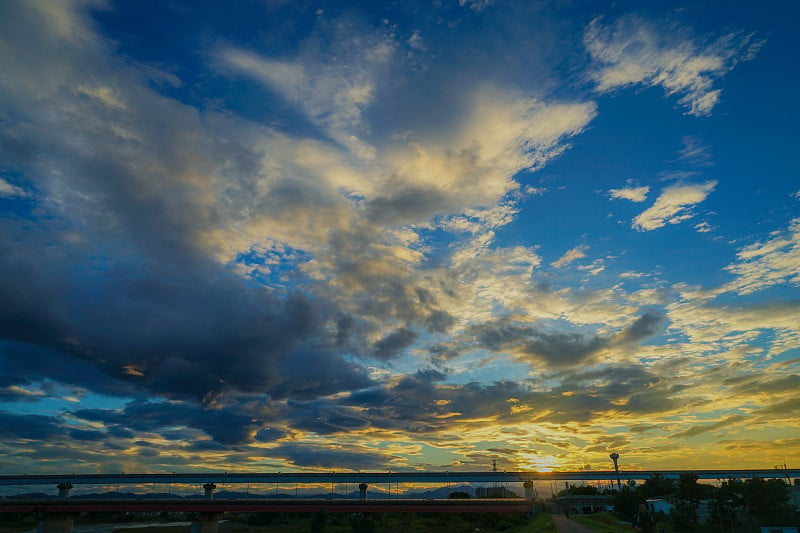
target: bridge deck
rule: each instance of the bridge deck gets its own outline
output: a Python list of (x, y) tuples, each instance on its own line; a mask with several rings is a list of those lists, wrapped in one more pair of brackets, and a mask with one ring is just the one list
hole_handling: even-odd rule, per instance
[(59, 474), (37, 475), (0, 475), (0, 485), (52, 485), (60, 483), (103, 485), (169, 483), (196, 484), (212, 483), (225, 484), (258, 484), (293, 483), (304, 484), (363, 483), (379, 484), (396, 483), (499, 483), (554, 480), (564, 481), (630, 479), (644, 480), (658, 474), (670, 479), (678, 479), (683, 473), (694, 473), (701, 479), (800, 478), (800, 469), (753, 469), (749, 470), (657, 470), (622, 471), (617, 475), (614, 471), (496, 472), (489, 471), (471, 472), (322, 472), (233, 473), (222, 472), (155, 474)]

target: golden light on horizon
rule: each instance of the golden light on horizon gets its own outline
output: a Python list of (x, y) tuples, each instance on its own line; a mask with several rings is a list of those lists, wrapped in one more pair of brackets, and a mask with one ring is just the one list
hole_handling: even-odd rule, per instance
[(522, 454), (522, 460), (520, 465), (523, 470), (532, 470), (540, 472), (551, 472), (563, 469), (564, 465), (562, 460), (552, 455), (542, 455), (530, 453)]

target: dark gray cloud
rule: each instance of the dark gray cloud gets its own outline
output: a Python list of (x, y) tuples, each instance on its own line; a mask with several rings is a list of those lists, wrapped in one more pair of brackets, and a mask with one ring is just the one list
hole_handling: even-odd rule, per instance
[(441, 333), (446, 333), (455, 325), (456, 319), (449, 313), (445, 311), (437, 309), (433, 309), (427, 316), (422, 319), (422, 322), (426, 328), (430, 331)]
[(366, 374), (363, 368), (340, 356), (327, 353), (320, 353), (311, 347), (305, 350), (297, 350), (281, 362), (280, 374), (286, 377), (269, 389), (270, 395), (276, 399), (288, 398), (303, 399), (311, 399), (343, 391), (349, 391), (363, 388), (373, 385), (372, 381)]
[(517, 322), (504, 318), (471, 327), (470, 331), (478, 346), (497, 352), (507, 351), (524, 360), (531, 362), (542, 362), (552, 368), (566, 368), (591, 361), (592, 357), (605, 348), (634, 343), (655, 335), (663, 328), (665, 321), (664, 314), (654, 311), (649, 311), (634, 321), (631, 325), (615, 336), (602, 336), (585, 332), (569, 331), (545, 330), (535, 324), (531, 325)]
[(27, 415), (15, 414), (4, 411), (0, 411), (0, 437), (7, 439), (21, 439), (48, 440), (62, 437), (65, 433), (60, 420), (54, 417), (41, 415)]
[(534, 333), (523, 345), (524, 351), (534, 357), (544, 360), (554, 366), (570, 366), (583, 361), (608, 345), (608, 341), (598, 336), (567, 332), (556, 332), (554, 333)]
[(37, 401), (41, 398), (41, 394), (37, 394), (22, 387), (32, 384), (27, 380), (12, 376), (4, 376), (0, 378), (0, 402), (26, 402)]
[(73, 429), (69, 431), (69, 436), (74, 440), (88, 442), (97, 442), (104, 441), (107, 437), (106, 433), (101, 431), (94, 430), (78, 429)]
[(447, 197), (437, 190), (432, 188), (421, 189), (417, 188), (404, 189), (393, 196), (378, 197), (370, 200), (366, 205), (366, 215), (369, 220), (382, 224), (396, 224), (400, 225), (428, 219), (433, 215), (446, 213), (447, 205)]
[(175, 426), (184, 426), (201, 429), (219, 443), (225, 445), (232, 445), (251, 441), (253, 436), (263, 425), (262, 421), (242, 414), (237, 410), (225, 409), (206, 409), (199, 405), (186, 402), (161, 402), (135, 401), (130, 403), (122, 410), (98, 409), (80, 409), (71, 414), (81, 419), (130, 429), (136, 432), (159, 432)]
[(759, 417), (763, 416), (772, 418), (793, 417), (794, 413), (800, 412), (800, 397), (776, 402), (758, 410), (756, 413)]
[(661, 381), (655, 384), (640, 390), (631, 395), (621, 410), (633, 413), (643, 414), (665, 412), (681, 407), (684, 408), (698, 408), (705, 400), (690, 397), (682, 393), (687, 389), (687, 385), (675, 384), (665, 381)]
[[(422, 433), (428, 433), (445, 430), (464, 419), (496, 418), (499, 423), (513, 424), (514, 420), (546, 422), (561, 424), (590, 421), (596, 416), (620, 411), (643, 415), (665, 412), (693, 401), (681, 397), (681, 388), (664, 383), (653, 373), (640, 365), (619, 366), (587, 371), (572, 372), (564, 371), (547, 378), (558, 378), (561, 384), (551, 389), (542, 389), (534, 383), (503, 381), (491, 383), (469, 383), (457, 386), (447, 384), (445, 374), (434, 369), (423, 370), (403, 378), (391, 385), (383, 385), (355, 392), (338, 402), (340, 408), (342, 404), (352, 406), (348, 416), (355, 418), (353, 425), (362, 424), (381, 429), (400, 429)], [(319, 420), (310, 415), (307, 430), (321, 426)], [(316, 403), (314, 414), (325, 409), (324, 403)], [(515, 412), (515, 405), (524, 406), (528, 409)]]
[[(75, 17), (61, 36), (32, 4), (13, 2), (3, 5), (0, 44), (20, 53), (0, 58), (1, 69), (32, 86), (0, 82), (0, 122), (11, 127), (0, 128), (4, 171), (15, 169), (15, 182), (32, 193), (17, 204), (27, 203), (29, 212), (0, 217), (0, 375), (5, 376), (0, 400), (19, 401), (30, 397), (13, 386), (23, 384), (40, 393), (48, 382), (76, 386), (95, 393), (128, 398), (171, 398), (173, 403), (135, 401), (122, 410), (79, 410), (76, 416), (105, 424), (106, 433), (64, 428), (58, 419), (36, 418), (20, 422), (18, 433), (37, 436), (63, 435), (82, 442), (127, 439), (141, 432), (169, 433), (169, 428), (181, 424), (184, 437), (200, 430), (225, 447), (245, 443), (280, 411), (286, 398), (304, 401), (375, 385), (360, 365), (347, 358), (348, 353), (365, 353), (362, 324), (321, 297), (271, 290), (235, 274), (213, 253), (219, 225), (234, 224), (243, 213), (296, 222), (297, 213), (334, 213), (337, 197), (303, 183), (303, 172), (277, 178), (266, 194), (258, 193), (262, 152), (225, 124), (225, 120), (163, 98), (155, 89), (173, 76), (114, 60), (110, 43), (93, 33), (88, 11), (65, 8), (65, 16)], [(446, 328), (447, 316), (430, 314), (430, 328)], [(397, 349), (391, 338), (378, 348), (382, 357)], [(327, 420), (341, 428), (349, 427), (343, 418), (329, 415)], [(308, 225), (323, 227), (331, 220), (309, 218)], [(401, 313), (413, 317), (418, 313), (410, 302)], [(206, 201), (217, 195), (224, 196), (231, 205)], [(392, 290), (401, 295), (405, 289), (399, 282)], [(216, 121), (216, 131), (212, 134), (208, 123)], [(45, 100), (47, 113), (39, 113)]]
[[(353, 228), (331, 231), (325, 252), (315, 262), (325, 280), (321, 283), (306, 281), (317, 295), (327, 296), (332, 300), (345, 299), (351, 312), (337, 317), (337, 347), (364, 356), (372, 356), (373, 348), (365, 340), (384, 330), (387, 324), (401, 325), (398, 329), (405, 329), (404, 336), (408, 337), (411, 331), (425, 330), (436, 333), (446, 333), (455, 323), (455, 319), (430, 288), (430, 283), (438, 284), (443, 282), (420, 276), (416, 266), (406, 258), (407, 244), (390, 240), (388, 245), (386, 232), (381, 228), (359, 223)], [(391, 251), (401, 251), (399, 258)], [(337, 280), (333, 285), (328, 280)]]
[(722, 383), (726, 386), (730, 386), (733, 392), (737, 394), (764, 394), (762, 393), (777, 394), (793, 391), (800, 389), (800, 375), (794, 374), (775, 379), (766, 378), (762, 375), (756, 375), (748, 374), (725, 379)]
[[(338, 310), (323, 300), (268, 290), (234, 274), (213, 255), (214, 234), (232, 213), (261, 209), (280, 218), (277, 208), (289, 205), (316, 205), (327, 197), (302, 188), (299, 180), (279, 179), (266, 200), (252, 193), (263, 153), (234, 132), (222, 136), (225, 121), (164, 97), (152, 88), (173, 76), (113, 59), (112, 44), (94, 33), (89, 11), (66, 5), (51, 8), (64, 13), (45, 17), (48, 7), (21, 2), (4, 3), (0, 42), (20, 54), (4, 54), (0, 64), (19, 83), (0, 82), (0, 121), (14, 120), (14, 126), (0, 129), (8, 167), (22, 175), (21, 184), (34, 190), (26, 218), (10, 216), (0, 219), (0, 365), (9, 376), (30, 381), (48, 379), (75, 384), (96, 392), (125, 396), (149, 394), (208, 402), (227, 391), (310, 395), (331, 393), (369, 384), (360, 368), (345, 361), (327, 326)], [(233, 206), (208, 202), (222, 187)], [(63, 29), (49, 26), (60, 16), (72, 18)], [(219, 129), (212, 133), (208, 123), (217, 120)], [(47, 113), (42, 114), (40, 100), (47, 101)], [(271, 199), (276, 205), (260, 205)]]
[(448, 360), (453, 359), (461, 355), (464, 347), (455, 342), (448, 342), (446, 343), (441, 343), (430, 346), (427, 349), (430, 354), (432, 363), (440, 366), (445, 364)]
[(274, 457), (282, 457), (299, 467), (312, 467), (370, 470), (388, 470), (388, 466), (394, 463), (394, 456), (373, 451), (373, 449), (353, 446), (341, 447), (320, 446), (306, 443), (286, 443), (270, 449), (269, 454)]
[(666, 322), (666, 318), (662, 312), (651, 310), (642, 315), (620, 334), (615, 339), (616, 342), (623, 344), (637, 342), (653, 336), (661, 332)]
[[(0, 310), (0, 324), (6, 340), (0, 344), (0, 366), (6, 375), (21, 380), (52, 378), (100, 392), (124, 395), (146, 390), (165, 396), (202, 399), (214, 392), (229, 389), (258, 392), (274, 390), (276, 395), (285, 395), (293, 391), (307, 394), (325, 394), (369, 385), (369, 381), (356, 365), (346, 362), (338, 351), (327, 348), (326, 318), (317, 303), (293, 294), (282, 301), (263, 290), (252, 288), (222, 272), (184, 270), (164, 273), (158, 278), (127, 279), (127, 271), (99, 275), (91, 279), (72, 279), (62, 272), (63, 282), (82, 286), (85, 292), (64, 298), (61, 291), (42, 292), (34, 306), (9, 296)], [(17, 286), (17, 292), (35, 294), (34, 281), (3, 270), (8, 256), (0, 261), (0, 289)], [(218, 281), (210, 286), (204, 276), (214, 274)]]
[(372, 425), (370, 413), (360, 408), (346, 405), (341, 405), (337, 402), (321, 401), (303, 402), (290, 401), (289, 404), (292, 427), (296, 429), (310, 431), (323, 435), (328, 435), (347, 432), (366, 428)]
[(382, 338), (374, 344), (372, 355), (378, 359), (387, 360), (392, 358), (397, 355), (414, 342), (417, 338), (419, 334), (408, 328), (400, 328)]
[(671, 438), (676, 438), (680, 439), (697, 436), (709, 432), (724, 428), (745, 420), (745, 416), (733, 414), (725, 417), (720, 421), (710, 424), (704, 424), (696, 425), (686, 430), (671, 435)]
[(266, 427), (258, 431), (255, 435), (255, 440), (259, 442), (272, 442), (282, 438), (286, 436), (286, 432), (280, 429), (270, 427)]
[(587, 370), (565, 371), (555, 374), (560, 378), (560, 384), (553, 389), (554, 393), (559, 394), (574, 391), (583, 391), (609, 399), (623, 398), (632, 393), (645, 390), (659, 382), (660, 378), (655, 374), (642, 365), (616, 365), (614, 366)]
[(38, 382), (41, 389), (47, 389), (47, 380), (83, 387), (103, 394), (127, 396), (139, 394), (143, 390), (134, 383), (120, 380), (103, 369), (101, 364), (86, 357), (80, 352), (76, 353), (73, 345), (67, 342), (61, 343), (64, 347), (64, 351), (44, 346), (18, 342), (0, 341), (0, 370), (7, 376), (32, 383)]
[(532, 326), (510, 322), (506, 318), (497, 321), (473, 327), (471, 331), (480, 347), (496, 351), (510, 351), (521, 358), (543, 362), (552, 367), (565, 367), (574, 365), (588, 359), (610, 343), (607, 338), (575, 332), (541, 331)]

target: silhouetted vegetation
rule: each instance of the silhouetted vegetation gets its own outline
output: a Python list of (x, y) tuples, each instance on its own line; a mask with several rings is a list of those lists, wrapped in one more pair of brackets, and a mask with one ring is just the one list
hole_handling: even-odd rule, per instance
[(665, 478), (662, 474), (656, 474), (644, 482), (640, 491), (642, 496), (646, 498), (650, 498), (663, 496), (672, 494), (676, 491), (675, 483), (670, 479)]
[(639, 502), (649, 499), (663, 499), (669, 511), (655, 512), (655, 516), (665, 527), (667, 531), (724, 531), (735, 529), (745, 531), (756, 526), (800, 526), (800, 512), (789, 505), (790, 486), (782, 479), (766, 479), (730, 480), (717, 486), (698, 482), (698, 477), (691, 473), (683, 473), (676, 482), (657, 474), (636, 487), (624, 487), (614, 494), (614, 512), (622, 519), (629, 520), (636, 513)]
[(566, 489), (559, 492), (559, 496), (568, 495), (596, 495), (601, 493), (596, 487), (589, 485), (571, 485)]

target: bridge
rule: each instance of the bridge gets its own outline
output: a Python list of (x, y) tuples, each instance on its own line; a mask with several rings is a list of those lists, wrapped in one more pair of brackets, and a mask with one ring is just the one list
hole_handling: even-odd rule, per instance
[[(800, 469), (717, 470), (560, 471), (546, 472), (515, 471), (439, 472), (285, 472), (269, 473), (209, 472), (205, 473), (73, 474), (0, 475), (0, 486), (56, 485), (60, 498), (34, 500), (15, 497), (0, 498), (0, 512), (34, 513), (41, 518), (39, 530), (49, 533), (71, 533), (74, 517), (83, 512), (187, 512), (193, 517), (192, 532), (217, 533), (220, 516), (226, 512), (315, 512), (321, 510), (332, 512), (526, 512), (532, 507), (534, 481), (594, 481), (645, 480), (657, 475), (670, 479), (679, 479), (682, 474), (695, 474), (699, 479), (712, 480), (763, 478), (800, 478)], [(367, 500), (368, 484), (398, 485), (402, 483), (454, 484), (467, 483), (522, 483), (525, 499), (486, 499), (464, 500), (404, 499), (396, 498)], [(218, 483), (229, 486), (237, 484), (277, 486), (281, 484), (303, 485), (357, 483), (360, 491), (359, 499), (248, 498), (244, 499), (212, 499)], [(137, 486), (158, 484), (185, 484), (202, 486), (205, 491), (205, 499), (144, 498), (140, 499), (69, 499), (69, 492), (76, 485)]]

